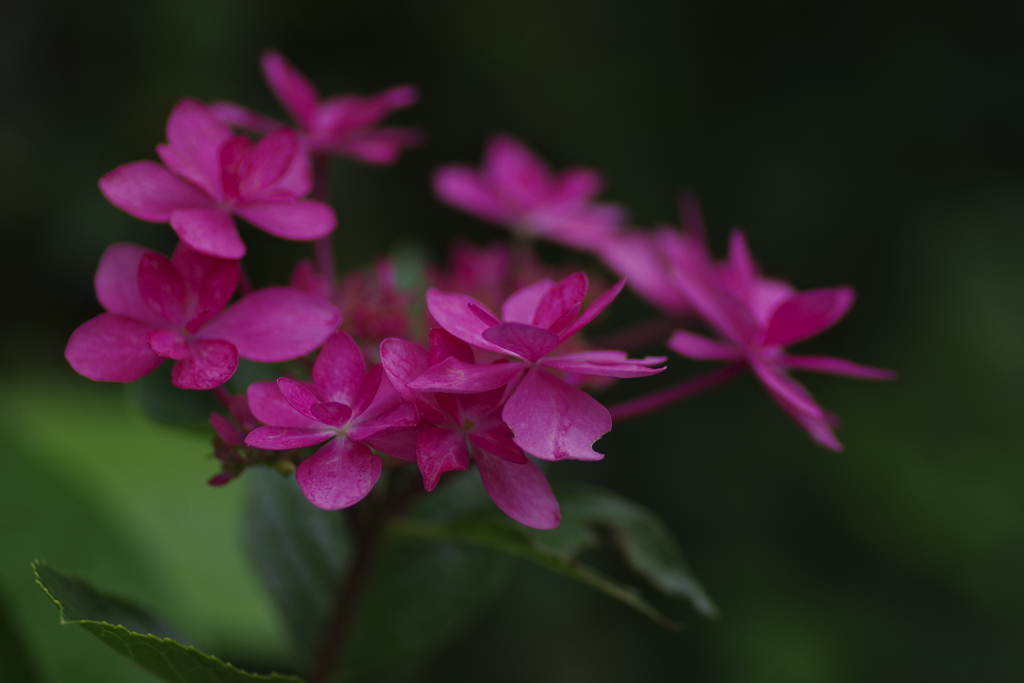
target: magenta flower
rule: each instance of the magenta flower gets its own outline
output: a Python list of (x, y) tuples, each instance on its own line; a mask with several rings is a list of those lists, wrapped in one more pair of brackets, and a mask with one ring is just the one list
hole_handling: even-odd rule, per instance
[[(418, 100), (418, 91), (413, 85), (396, 86), (374, 95), (366, 96), (355, 95), (335, 96), (321, 101), (314, 85), (279, 53), (268, 49), (261, 57), (261, 67), (265, 80), (279, 102), (297, 125), (301, 142), (310, 153), (328, 153), (351, 157), (369, 164), (384, 165), (394, 163), (403, 149), (422, 143), (422, 134), (414, 129), (395, 127), (375, 128), (392, 111), (410, 106)], [(270, 133), (285, 125), (232, 102), (217, 102), (210, 105), (210, 113), (229, 124), (262, 133)]]
[(433, 491), (443, 472), (468, 469), (471, 453), (478, 467), (484, 487), (497, 506), (511, 518), (531, 528), (548, 529), (556, 527), (560, 520), (559, 506), (543, 473), (513, 440), (512, 430), (501, 420), (507, 392), (503, 386), (477, 394), (451, 394), (417, 391), (408, 386), (430, 368), (450, 357), (471, 365), (475, 362), (472, 347), (443, 330), (435, 329), (430, 332), (431, 346), (429, 354), (422, 347), (402, 339), (388, 339), (382, 343), (380, 352), (384, 369), (402, 398), (416, 403), (422, 422), (415, 434), (415, 456), (427, 491)]
[(171, 382), (183, 389), (210, 389), (225, 383), (235, 372), (238, 357), (266, 363), (284, 362), (307, 354), (323, 343), (340, 322), (340, 314), (333, 305), (310, 295), (286, 288), (272, 287), (250, 293), (227, 307), (239, 278), (239, 262), (206, 257), (180, 242), (171, 260), (137, 245), (115, 243), (102, 256), (95, 278), (96, 297), (107, 312), (88, 321), (74, 331), (64, 353), (74, 370), (95, 381), (133, 382), (150, 372), (166, 359), (175, 360)]
[(804, 370), (871, 380), (887, 380), (896, 377), (891, 371), (861, 365), (842, 359), (825, 356), (788, 355), (784, 348), (821, 333), (839, 321), (853, 304), (855, 293), (849, 286), (820, 289), (800, 293), (784, 282), (762, 277), (751, 256), (743, 233), (737, 230), (731, 236), (728, 262), (717, 269), (694, 252), (682, 250), (671, 255), (679, 288), (721, 339), (714, 340), (683, 330), (676, 330), (666, 345), (685, 357), (700, 360), (738, 361), (748, 364), (774, 400), (821, 445), (834, 450), (842, 449), (832, 430), (837, 420), (821, 408), (805, 388), (788, 374), (788, 370)]
[(480, 218), (506, 227), (517, 233), (561, 243), (574, 248), (587, 250), (596, 248), (618, 231), (625, 218), (624, 212), (619, 205), (594, 203), (592, 199), (602, 191), (604, 183), (599, 173), (592, 169), (579, 167), (567, 169), (561, 175), (554, 175), (543, 161), (513, 137), (499, 135), (492, 138), (486, 148), (482, 168), (478, 171), (467, 165), (446, 165), (436, 170), (433, 181), (435, 194), (441, 201)]
[(253, 145), (246, 136), (235, 136), (227, 125), (213, 117), (200, 102), (183, 98), (169, 116), (166, 132), (168, 142), (156, 148), (165, 166), (146, 160), (122, 165), (102, 177), (98, 184), (103, 194), (115, 206), (140, 219), (152, 222), (168, 222), (182, 241), (201, 254), (226, 259), (240, 259), (247, 251), (234, 222), (234, 214), (270, 234), (289, 240), (306, 241), (322, 238), (335, 229), (336, 217), (332, 208), (322, 202), (301, 199), (311, 191), (312, 179), (307, 158), (302, 154), (294, 131), (284, 128), (269, 134)]
[(366, 496), (379, 478), (382, 467), (380, 459), (369, 448), (389, 449), (379, 439), (389, 433), (415, 426), (418, 421), (416, 407), (400, 398), (386, 378), (380, 365), (373, 366), (368, 373), (358, 345), (349, 335), (339, 331), (328, 339), (314, 364), (312, 384), (283, 378), (276, 382), (260, 382), (250, 385), (247, 394), (253, 415), (265, 425), (250, 432), (244, 441), (248, 446), (270, 450), (287, 450), (327, 443), (299, 465), (296, 478), (306, 498), (317, 507), (333, 510), (350, 507)]
[(594, 319), (620, 292), (626, 281), (621, 281), (604, 293), (581, 315), (580, 308), (588, 287), (587, 277), (579, 272), (557, 283), (545, 279), (516, 292), (503, 303), (501, 320), (477, 300), (464, 295), (443, 293), (433, 288), (426, 293), (429, 312), (447, 332), (478, 348), (504, 356), (512, 361), (477, 366), (452, 355), (426, 371), (408, 386), (416, 390), (467, 394), (482, 393), (514, 382), (514, 389), (502, 412), (502, 419), (514, 432), (513, 442), (531, 455), (546, 460), (576, 459), (595, 460), (603, 458), (591, 446), (613, 426), (607, 409), (592, 397), (552, 374), (549, 369), (585, 375), (624, 378), (648, 376), (665, 369), (648, 367), (664, 362), (664, 356), (630, 360), (622, 351), (589, 351), (550, 357), (551, 352)]

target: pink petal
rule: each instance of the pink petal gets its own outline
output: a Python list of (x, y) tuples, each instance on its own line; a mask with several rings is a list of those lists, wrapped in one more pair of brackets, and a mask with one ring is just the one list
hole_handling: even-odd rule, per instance
[(82, 324), (72, 333), (65, 350), (65, 356), (72, 368), (81, 375), (96, 381), (131, 382), (138, 379), (155, 369), (164, 360), (150, 350), (147, 335), (154, 328), (146, 323), (119, 315), (104, 313)]
[(417, 393), (406, 386), (421, 375), (428, 367), (428, 352), (415, 343), (395, 338), (383, 340), (380, 347), (381, 364), (397, 393), (405, 400), (415, 400)]
[(139, 292), (138, 281), (139, 264), (143, 256), (153, 251), (131, 244), (121, 243), (109, 246), (102, 256), (94, 280), (94, 285), (99, 303), (109, 312), (148, 323), (153, 326), (163, 326), (167, 322), (147, 305)]
[(592, 321), (606, 308), (610, 305), (622, 290), (626, 284), (626, 280), (622, 279), (609, 289), (598, 296), (583, 314), (578, 318), (566, 329), (559, 333), (559, 340), (565, 340), (580, 330)]
[(277, 386), (285, 400), (297, 411), (306, 417), (321, 422), (318, 418), (313, 415), (311, 409), (314, 404), (321, 402), (321, 398), (314, 387), (308, 383), (287, 378), (278, 378)]
[(384, 376), (383, 368), (378, 364), (374, 364), (368, 371), (356, 388), (351, 399), (353, 411), (357, 415), (361, 415), (368, 410), (372, 403), (376, 402), (376, 414), (390, 408), (391, 405), (398, 403), (399, 397), (391, 384)]
[(223, 384), (229, 380), (237, 368), (238, 352), (234, 345), (227, 341), (216, 339), (193, 339), (190, 344), (191, 354), (186, 358), (177, 361), (172, 369), (171, 376), (172, 384), (183, 389), (203, 390), (212, 389)]
[(716, 277), (707, 264), (703, 263), (701, 255), (686, 251), (674, 256), (673, 275), (680, 289), (705, 320), (721, 334), (738, 345), (749, 345), (758, 331), (758, 324), (750, 308), (735, 295), (721, 288), (716, 281)]
[(283, 191), (296, 197), (306, 197), (311, 192), (313, 185), (313, 172), (310, 152), (306, 144), (300, 136), (298, 140), (299, 147), (292, 160), (291, 164), (284, 174), (277, 182), (275, 191)]
[(139, 293), (148, 306), (162, 318), (176, 327), (183, 327), (185, 322), (185, 284), (181, 275), (165, 256), (155, 253), (147, 253), (139, 261), (138, 280)]
[(533, 369), (526, 374), (505, 406), (502, 415), (504, 421), (513, 430), (515, 443), (528, 453), (542, 459), (555, 461), (564, 459), (599, 460), (605, 456), (594, 451), (592, 445), (604, 434), (612, 429), (612, 421), (607, 409), (592, 397), (541, 369)]
[(474, 298), (461, 294), (447, 293), (431, 288), (426, 295), (427, 306), (431, 315), (446, 331), (458, 338), (474, 346), (500, 354), (506, 354), (502, 348), (484, 339), (483, 332), (490, 326), (472, 312), (471, 304), (493, 316), (489, 309)]
[(890, 370), (866, 366), (843, 359), (825, 356), (784, 356), (776, 362), (788, 369), (802, 370), (836, 375), (868, 380), (892, 380), (896, 378), (896, 373)]
[(759, 273), (742, 230), (736, 229), (730, 234), (728, 268), (731, 284), (738, 296), (745, 302), (751, 302), (755, 283), (759, 277)]
[(254, 416), (258, 421), (267, 425), (317, 431), (323, 430), (323, 425), (317, 421), (304, 415), (294, 408), (282, 393), (277, 382), (256, 382), (249, 385), (246, 394), (250, 408)]
[(294, 120), (307, 129), (311, 128), (319, 97), (315, 87), (286, 59), (276, 51), (268, 50), (263, 53), (260, 62), (264, 78), (280, 104)]
[(264, 134), (269, 133), (285, 126), (280, 122), (253, 111), (241, 105), (228, 101), (217, 101), (207, 104), (207, 111), (217, 119), (232, 126)]
[(340, 322), (341, 316), (336, 307), (322, 299), (299, 291), (281, 287), (269, 287), (251, 293), (234, 303), (199, 331), (198, 336), (228, 340), (236, 346), (241, 357), (263, 363), (275, 363), (293, 359), (309, 353), (324, 343)]
[(382, 467), (380, 458), (374, 455), (368, 447), (342, 436), (329, 442), (309, 458), (300, 464), (296, 473), (296, 478), (306, 498), (318, 508), (333, 510), (349, 507), (358, 502), (370, 492), (379, 477)]
[(207, 209), (186, 209), (172, 212), (169, 221), (178, 237), (196, 251), (209, 256), (225, 259), (240, 259), (246, 254), (246, 248), (238, 232), (231, 214), (218, 208)]
[(419, 423), (419, 416), (415, 406), (409, 402), (403, 402), (382, 413), (376, 414), (374, 410), (368, 410), (356, 419), (349, 432), (351, 439), (362, 442), (393, 431), (398, 431), (414, 427)]
[(819, 289), (795, 295), (776, 309), (766, 329), (762, 344), (767, 345), (790, 345), (817, 335), (832, 326), (845, 315), (854, 302), (855, 291), (847, 286), (828, 289)]
[(303, 200), (295, 202), (271, 203), (251, 203), (234, 207), (234, 213), (256, 227), (280, 238), (296, 241), (309, 241), (319, 239), (331, 233), (337, 225), (337, 219), (334, 210), (326, 204), (312, 200)]
[(275, 131), (263, 137), (249, 150), (246, 169), (239, 177), (239, 189), (242, 197), (256, 199), (274, 187), (282, 178), (291, 165), (299, 149), (295, 131), (285, 128)]
[(618, 275), (627, 278), (629, 287), (640, 296), (670, 315), (680, 315), (689, 311), (691, 307), (675, 285), (669, 273), (665, 256), (655, 243), (653, 236), (638, 231), (634, 231), (615, 236), (607, 241), (598, 251), (601, 260)]
[(348, 406), (340, 403), (332, 402), (322, 402), (312, 405), (310, 409), (313, 417), (320, 422), (329, 426), (336, 428), (341, 428), (349, 421), (352, 416), (353, 410)]
[(477, 450), (475, 454), (484, 488), (496, 505), (512, 519), (528, 527), (539, 529), (551, 529), (557, 527), (561, 518), (559, 506), (543, 473), (532, 460), (522, 464), (515, 464), (490, 454), (485, 450)]
[(451, 356), (427, 370), (408, 386), (414, 390), (470, 394), (483, 392), (506, 385), (527, 367), (523, 363), (497, 363), (486, 365), (477, 365), (465, 363)]
[(502, 348), (506, 354), (510, 352), (531, 362), (536, 361), (546, 355), (559, 344), (559, 337), (548, 330), (536, 326), (518, 323), (500, 323), (483, 331), (484, 339)]
[(682, 230), (686, 231), (687, 236), (695, 240), (699, 246), (706, 248), (706, 231), (698, 199), (694, 194), (686, 192), (679, 195), (678, 205)]
[(191, 355), (191, 349), (188, 342), (182, 334), (174, 330), (164, 329), (151, 330), (147, 336), (147, 340), (152, 351), (162, 358), (181, 360)]
[(557, 197), (564, 201), (568, 200), (585, 201), (591, 199), (602, 192), (605, 184), (601, 174), (593, 169), (584, 167), (568, 168), (562, 174), (558, 181)]
[(321, 424), (321, 429), (307, 429), (292, 427), (266, 426), (256, 428), (246, 436), (245, 443), (249, 446), (269, 450), (288, 450), (307, 447), (322, 443), (338, 434), (332, 429), (323, 429)]
[(554, 181), (546, 164), (522, 143), (508, 135), (498, 135), (491, 138), (486, 148), (483, 165), (486, 180), (518, 208), (529, 209), (551, 198)]
[(575, 354), (569, 354), (545, 359), (541, 364), (545, 367), (554, 368), (568, 372), (591, 376), (601, 376), (621, 378), (630, 378), (651, 376), (664, 371), (664, 367), (656, 368), (648, 367), (663, 363), (668, 359), (664, 357), (648, 357), (640, 359), (628, 359), (626, 352), (618, 352), (621, 356), (615, 360), (609, 360), (606, 356), (607, 352), (582, 352)]
[(202, 104), (195, 100), (187, 98), (177, 103), (168, 120), (166, 130), (168, 144), (162, 144), (157, 147), (157, 152), (164, 164), (177, 174), (202, 188), (211, 197), (218, 200), (223, 198), (221, 183), (220, 147), (233, 136), (229, 127), (211, 115)]
[(238, 261), (210, 257), (195, 251), (180, 241), (170, 261), (181, 275), (191, 299), (189, 308), (186, 314), (188, 332), (193, 333), (225, 307), (236, 289), (240, 274), (240, 265)]
[(374, 130), (362, 131), (357, 135), (347, 135), (327, 145), (327, 151), (355, 158), (365, 163), (375, 165), (387, 165), (395, 162), (404, 148), (417, 146), (423, 143), (425, 137), (420, 130), (411, 128), (390, 127)]
[(219, 438), (228, 446), (240, 446), (244, 444), (244, 437), (235, 425), (225, 417), (218, 413), (212, 412), (209, 419), (211, 426)]
[(534, 324), (538, 306), (544, 297), (554, 286), (554, 282), (548, 279), (543, 279), (516, 291), (507, 298), (502, 307), (502, 319), (506, 322), (514, 322), (526, 324)]
[(685, 357), (697, 360), (734, 360), (744, 357), (742, 350), (734, 346), (726, 344), (683, 330), (675, 330), (665, 345)]
[(471, 433), (467, 436), (474, 446), (511, 463), (523, 464), (529, 461), (520, 447), (516, 445), (511, 436), (511, 431), (502, 423), (503, 432), (493, 430), (482, 433)]
[(441, 475), (448, 471), (468, 469), (470, 455), (464, 435), (459, 431), (430, 427), (421, 428), (416, 437), (416, 445), (417, 463), (423, 478), (424, 488), (428, 491), (433, 491)]
[(494, 223), (505, 224), (515, 220), (516, 215), (505, 206), (489, 187), (484, 184), (471, 167), (462, 165), (447, 165), (437, 169), (433, 176), (433, 190), (439, 200), (472, 215)]
[[(313, 374), (314, 383), (324, 400), (334, 401), (348, 405), (355, 409), (356, 399), (361, 385), (368, 374), (361, 350), (351, 336), (344, 332), (335, 332), (328, 337), (314, 365)], [(363, 410), (355, 410), (357, 414)]]
[[(455, 337), (441, 328), (434, 328), (429, 331), (430, 347), (427, 358), (428, 366), (436, 365), (448, 357), (454, 357), (461, 361), (471, 364), (475, 363), (475, 357), (471, 346), (465, 342)], [(416, 378), (412, 377), (410, 381)]]
[(789, 412), (796, 411), (818, 419), (823, 419), (823, 412), (810, 394), (802, 385), (779, 368), (760, 362), (754, 362), (750, 365), (775, 401)]
[(373, 449), (390, 456), (411, 462), (416, 462), (416, 449), (415, 444), (418, 427), (404, 429), (377, 434), (361, 442)]
[(809, 415), (784, 402), (778, 402), (783, 410), (818, 444), (835, 451), (842, 451), (843, 447), (837, 439), (832, 430), (832, 422), (839, 422), (833, 416), (827, 413), (817, 417)]
[(160, 164), (150, 161), (139, 161), (120, 166), (106, 174), (99, 180), (99, 187), (104, 196), (116, 207), (139, 219), (159, 223), (167, 222), (172, 212), (180, 209), (210, 207), (214, 200), (193, 185), (177, 177)]
[(532, 324), (545, 329), (550, 328), (575, 306), (577, 310), (587, 292), (588, 282), (586, 275), (582, 273), (575, 273), (557, 283), (549, 289), (539, 302)]

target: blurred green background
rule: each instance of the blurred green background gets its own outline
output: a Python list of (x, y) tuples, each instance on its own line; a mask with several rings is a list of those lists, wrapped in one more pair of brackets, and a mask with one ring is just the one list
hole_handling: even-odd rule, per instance
[[(736, 2), (644, 0), (459, 0), (364, 2), (10, 0), (0, 7), (0, 279), (5, 294), (0, 345), (0, 679), (18, 681), (32, 668), (43, 681), (150, 681), (79, 629), (57, 626), (57, 612), (33, 583), (28, 564), (35, 556), (160, 610), (209, 650), (247, 665), (272, 667), (284, 657), (282, 630), (245, 560), (240, 539), (245, 481), (212, 490), (203, 481), (216, 470), (205, 434), (160, 426), (141, 416), (118, 386), (94, 385), (66, 368), (61, 350), (73, 328), (99, 311), (90, 282), (104, 247), (125, 239), (168, 251), (172, 232), (122, 215), (99, 195), (96, 179), (122, 162), (153, 157), (168, 113), (178, 98), (231, 99), (279, 115), (255, 64), (261, 48), (280, 48), (327, 93), (376, 90), (403, 81), (422, 86), (423, 101), (392, 120), (425, 128), (430, 142), (389, 169), (335, 164), (333, 198), (340, 215), (338, 258), (353, 267), (411, 239), (439, 253), (456, 234), (487, 242), (500, 233), (432, 201), (428, 173), (441, 162), (477, 160), (485, 136), (498, 130), (520, 136), (558, 167), (578, 163), (600, 167), (612, 181), (606, 197), (627, 204), (637, 225), (675, 220), (674, 193), (685, 186), (699, 192), (715, 245), (721, 253), (729, 227), (743, 226), (766, 270), (805, 288), (848, 283), (861, 294), (850, 317), (807, 349), (899, 370), (899, 382), (881, 385), (812, 376), (806, 381), (824, 405), (845, 418), (842, 455), (816, 448), (748, 378), (648, 419), (622, 425), (602, 441), (604, 462), (553, 466), (551, 476), (603, 482), (663, 513), (724, 615), (705, 623), (672, 604), (664, 607), (689, 624), (682, 634), (667, 633), (588, 589), (524, 566), (503, 599), (471, 634), (401, 681), (702, 681), (727, 683), (1018, 681), (1024, 678), (1024, 419), (1024, 268), (1024, 4), (1004, 2)], [(250, 230), (251, 269), (259, 283), (282, 282), (301, 244), (284, 249)], [(651, 314), (638, 300), (623, 298), (616, 315), (633, 321)], [(704, 369), (673, 358), (674, 377)], [(636, 392), (621, 386), (609, 400)]]

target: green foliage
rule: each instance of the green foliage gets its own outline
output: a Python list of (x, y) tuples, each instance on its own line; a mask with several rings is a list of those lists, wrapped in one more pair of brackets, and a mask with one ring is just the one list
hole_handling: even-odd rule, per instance
[(645, 598), (637, 588), (619, 582), (580, 560), (581, 553), (603, 545), (601, 530), (606, 531), (611, 542), (632, 569), (667, 596), (689, 601), (699, 613), (707, 617), (717, 616), (717, 610), (687, 566), (680, 550), (664, 522), (653, 512), (606, 489), (594, 486), (575, 484), (557, 489), (563, 517), (559, 528), (545, 531), (529, 529), (510, 520), (491, 506), (453, 510), (442, 516), (419, 516), (397, 525), (396, 534), (410, 538), (451, 540), (499, 551), (529, 560), (547, 569), (582, 582), (640, 612), (666, 628), (680, 628), (677, 623), (667, 618)]
[[(460, 635), (492, 603), (508, 579), (508, 559), (491, 552), (455, 543), (387, 538), (375, 566), (372, 578), (360, 608), (340, 671), (342, 680), (354, 681), (419, 664)], [(257, 569), (283, 614), (293, 640), (300, 666), (306, 666), (316, 646), (349, 554), (341, 513), (319, 510), (305, 500), (294, 481), (267, 471), (253, 470), (253, 503), (248, 519), (248, 542)], [(443, 508), (446, 495), (442, 493), (436, 508)]]
[(29, 657), (20, 639), (8, 617), (6, 606), (4, 601), (0, 598), (0, 681), (15, 681), (23, 683), (34, 683), (38, 680), (35, 674)]
[(275, 674), (265, 676), (247, 673), (204, 653), (162, 635), (170, 632), (162, 620), (127, 602), (99, 594), (82, 581), (60, 573), (44, 563), (36, 562), (33, 566), (39, 584), (61, 612), (61, 624), (77, 624), (115, 650), (146, 670), (166, 681), (174, 683), (298, 683), (299, 679)]
[(170, 381), (170, 374), (173, 363), (165, 362), (154, 371), (127, 386), (126, 393), (130, 401), (146, 416), (160, 423), (199, 430), (209, 430), (208, 420), (210, 412), (220, 407), (210, 392), (182, 390), (172, 385)]

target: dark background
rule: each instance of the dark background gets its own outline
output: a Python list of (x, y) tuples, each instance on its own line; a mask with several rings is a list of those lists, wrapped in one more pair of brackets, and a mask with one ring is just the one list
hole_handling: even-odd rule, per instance
[[(722, 253), (729, 228), (742, 226), (765, 269), (804, 288), (847, 283), (858, 288), (859, 302), (843, 324), (806, 348), (900, 371), (899, 381), (889, 386), (813, 376), (806, 381), (822, 403), (845, 418), (842, 455), (816, 448), (748, 378), (650, 419), (623, 424), (601, 442), (605, 461), (552, 467), (552, 476), (606, 483), (664, 514), (724, 615), (719, 622), (703, 622), (678, 605), (663, 605), (689, 625), (683, 634), (667, 633), (599, 595), (524, 565), (507, 595), (471, 634), (403, 681), (608, 681), (806, 682), (1020, 680), (1024, 675), (1024, 465), (1021, 421), (1024, 331), (1024, 6), (1018, 3), (863, 2), (859, 3), (572, 0), (354, 2), (14, 0), (0, 6), (0, 335), (6, 489), (0, 491), (0, 591), (15, 638), (29, 649), (48, 680), (87, 680), (53, 653), (103, 648), (57, 629), (55, 612), (32, 584), (27, 561), (42, 554), (85, 576), (156, 603), (191, 594), (177, 616), (221, 653), (241, 653), (253, 624), (236, 613), (211, 621), (215, 579), (231, 590), (250, 581), (176, 558), (203, 548), (214, 565), (225, 541), (206, 529), (235, 533), (241, 493), (201, 488), (215, 469), (199, 440), (189, 441), (189, 479), (174, 482), (173, 434), (149, 432), (115, 387), (94, 386), (65, 367), (61, 351), (71, 330), (98, 311), (90, 281), (102, 249), (121, 239), (169, 250), (171, 231), (122, 215), (98, 194), (96, 179), (122, 162), (154, 157), (167, 115), (178, 98), (231, 99), (280, 116), (257, 71), (258, 52), (273, 45), (287, 55), (328, 94), (416, 83), (423, 102), (391, 120), (425, 128), (430, 140), (393, 167), (333, 166), (339, 262), (350, 268), (411, 240), (439, 254), (454, 236), (494, 240), (500, 233), (433, 201), (428, 173), (441, 162), (477, 160), (486, 135), (503, 130), (521, 137), (558, 168), (577, 163), (600, 167), (611, 180), (607, 198), (627, 205), (637, 226), (675, 220), (674, 193), (690, 187), (700, 195), (715, 248)], [(259, 282), (283, 281), (290, 267), (276, 244), (249, 231), (252, 269)], [(101, 658), (105, 680), (146, 680)], [(643, 304), (625, 297), (618, 306), (621, 319), (644, 318)], [(270, 614), (240, 587), (235, 604)], [(673, 358), (677, 376), (703, 369)], [(114, 526), (108, 546), (96, 540), (102, 525)], [(137, 437), (111, 436), (127, 420)]]

